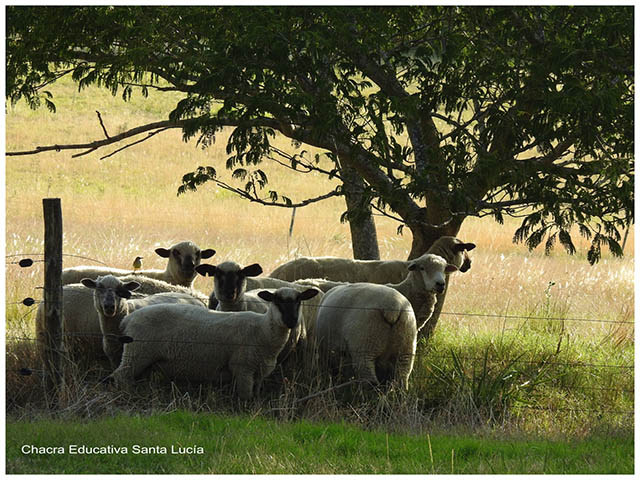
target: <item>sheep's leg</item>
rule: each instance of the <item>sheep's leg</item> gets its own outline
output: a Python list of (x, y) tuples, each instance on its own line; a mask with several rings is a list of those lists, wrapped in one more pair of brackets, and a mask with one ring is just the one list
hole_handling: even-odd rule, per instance
[(396, 380), (400, 382), (401, 386), (406, 390), (408, 389), (409, 379), (410, 374), (412, 370), (415, 356), (412, 352), (404, 352), (406, 353), (401, 353), (398, 357), (395, 370), (395, 374)]
[(151, 356), (149, 352), (138, 355), (128, 350), (126, 345), (124, 349), (120, 366), (111, 374), (117, 383), (127, 384), (131, 384), (148, 368), (155, 362), (155, 358)]
[(103, 349), (108, 358), (112, 368), (115, 370), (119, 365), (121, 360), (122, 354), (122, 346), (118, 341), (118, 345), (112, 340), (105, 337), (103, 339)]
[(355, 377), (360, 380), (367, 381), (373, 384), (379, 384), (375, 371), (375, 359), (373, 354), (366, 352), (360, 352), (351, 355)]
[(237, 392), (240, 399), (245, 400), (252, 398), (254, 387), (254, 377), (253, 372), (248, 371), (244, 369), (240, 369), (232, 372), (234, 376)]

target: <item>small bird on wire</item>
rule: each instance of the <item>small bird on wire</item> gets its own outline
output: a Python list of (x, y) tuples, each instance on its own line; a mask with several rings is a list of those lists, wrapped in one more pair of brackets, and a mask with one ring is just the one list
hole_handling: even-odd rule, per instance
[(144, 257), (138, 256), (137, 256), (133, 262), (133, 273), (135, 273), (142, 268), (142, 258)]

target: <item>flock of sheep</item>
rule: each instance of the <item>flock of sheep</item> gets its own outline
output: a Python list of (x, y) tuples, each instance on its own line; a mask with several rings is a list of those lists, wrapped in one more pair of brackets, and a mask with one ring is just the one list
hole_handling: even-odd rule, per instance
[[(99, 362), (107, 358), (113, 371), (109, 377), (119, 385), (129, 385), (154, 368), (172, 380), (195, 382), (233, 382), (240, 399), (250, 399), (265, 377), (272, 373), (276, 366), (298, 355), (324, 359), (316, 364), (326, 366), (332, 374), (345, 374), (370, 383), (395, 382), (407, 389), (413, 365), (419, 333), (428, 322), (452, 272), (469, 270), (471, 264), (468, 254), (476, 245), (448, 236), (437, 240), (426, 254), (409, 261), (365, 261), (328, 257), (296, 259), (279, 266), (268, 276), (261, 276), (262, 268), (257, 264), (242, 267), (231, 260), (215, 265), (200, 263), (216, 253), (211, 249), (202, 250), (192, 242), (181, 242), (167, 249), (159, 248), (155, 252), (168, 260), (166, 270), (127, 270), (87, 266), (63, 269), (63, 335), (65, 351), (72, 357)], [(213, 289), (209, 297), (191, 287), (197, 274), (213, 277)], [(35, 320), (40, 355), (44, 356), (44, 308), (41, 304)]]

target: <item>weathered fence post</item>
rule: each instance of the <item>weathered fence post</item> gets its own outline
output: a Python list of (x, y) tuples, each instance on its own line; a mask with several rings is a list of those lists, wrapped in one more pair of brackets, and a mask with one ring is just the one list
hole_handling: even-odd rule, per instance
[(61, 204), (59, 198), (43, 199), (44, 225), (44, 296), (45, 332), (45, 389), (51, 405), (57, 403), (58, 391), (62, 381), (61, 363), (62, 341), (62, 296), (63, 292), (61, 279), (62, 267), (62, 247), (63, 237)]

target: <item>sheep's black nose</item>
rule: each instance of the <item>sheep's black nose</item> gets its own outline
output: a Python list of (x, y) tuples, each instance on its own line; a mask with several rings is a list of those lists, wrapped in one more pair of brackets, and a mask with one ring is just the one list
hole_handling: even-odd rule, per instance
[(194, 263), (192, 258), (191, 257), (187, 257), (183, 262), (182, 268), (186, 271), (192, 271), (194, 270), (196, 265)]
[(442, 293), (443, 292), (445, 287), (445, 283), (443, 282), (437, 282), (435, 288), (438, 293)]

